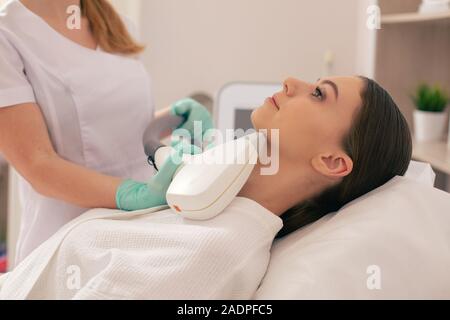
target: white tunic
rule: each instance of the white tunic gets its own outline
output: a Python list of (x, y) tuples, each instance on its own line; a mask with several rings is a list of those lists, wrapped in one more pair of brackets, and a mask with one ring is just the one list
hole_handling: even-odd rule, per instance
[(0, 299), (249, 299), (253, 297), (266, 273), (273, 239), (282, 227), (282, 219), (252, 200), (238, 196), (220, 215), (211, 220), (201, 221), (187, 220), (169, 210), (158, 211), (158, 208), (126, 213), (115, 210), (95, 209), (70, 222), (29, 256), (10, 273), (0, 278)]
[[(37, 103), (43, 113), (53, 146), (61, 157), (77, 164), (108, 175), (145, 181), (153, 175), (153, 169), (147, 164), (142, 145), (142, 136), (146, 126), (153, 116), (153, 105), (150, 79), (139, 59), (106, 53), (100, 49), (92, 50), (78, 44), (58, 33), (42, 19), (24, 6), (19, 0), (13, 0), (0, 12), (0, 108), (25, 103)], [(42, 196), (35, 191), (27, 181), (22, 178), (19, 184), (23, 213), (16, 261), (21, 261), (34, 249), (58, 230), (63, 225), (87, 210), (64, 202)]]

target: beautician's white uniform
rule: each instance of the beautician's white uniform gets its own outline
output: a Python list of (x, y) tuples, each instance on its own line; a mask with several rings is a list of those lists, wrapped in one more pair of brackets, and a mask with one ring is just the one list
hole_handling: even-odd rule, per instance
[[(145, 181), (154, 174), (145, 157), (141, 141), (145, 128), (151, 120), (154, 108), (150, 88), (150, 79), (139, 59), (106, 53), (100, 49), (92, 50), (84, 47), (61, 35), (17, 0), (13, 0), (0, 12), (0, 108), (25, 103), (37, 103), (42, 110), (54, 148), (61, 157), (75, 163), (108, 175)], [(16, 263), (24, 259), (29, 253), (52, 235), (62, 226), (87, 210), (37, 194), (28, 182), (21, 178), (19, 186), (23, 212)]]

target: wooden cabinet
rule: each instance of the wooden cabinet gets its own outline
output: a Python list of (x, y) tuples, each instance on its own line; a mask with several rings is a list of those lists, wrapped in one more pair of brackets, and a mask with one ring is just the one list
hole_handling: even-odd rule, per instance
[[(375, 50), (374, 73), (374, 78), (385, 88), (389, 91), (406, 118), (413, 134), (414, 125), (413, 120), (413, 112), (415, 108), (410, 96), (420, 82), (438, 83), (450, 93), (450, 11), (432, 14), (421, 14), (417, 11), (422, 0), (379, 0), (378, 4), (381, 11), (381, 29), (377, 30)], [(413, 156), (416, 160), (429, 162), (437, 174), (437, 187), (449, 191), (450, 185), (449, 181), (450, 169), (450, 151), (445, 140), (437, 143), (427, 144), (415, 143)]]

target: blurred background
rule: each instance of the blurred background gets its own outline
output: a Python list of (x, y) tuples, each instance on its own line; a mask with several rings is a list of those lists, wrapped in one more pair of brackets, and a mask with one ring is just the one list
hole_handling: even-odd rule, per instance
[(371, 1), (359, 0), (334, 1), (330, 0), (283, 0), (279, 1), (237, 0), (222, 1), (218, 0), (163, 0), (144, 1), (134, 0), (117, 0), (113, 1), (120, 10), (132, 18), (139, 27), (141, 40), (148, 47), (142, 59), (153, 77), (157, 108), (162, 108), (177, 99), (199, 91), (214, 96), (220, 87), (230, 81), (248, 81), (279, 82), (290, 74), (306, 80), (315, 80), (324, 73), (347, 74), (370, 72), (367, 56), (371, 51), (366, 44), (361, 44), (361, 51), (358, 50), (358, 40), (364, 41), (370, 34), (365, 26), (367, 17), (366, 8)]
[[(153, 90), (157, 108), (163, 108), (182, 97), (193, 96), (205, 102), (213, 113), (217, 113), (217, 95), (226, 84), (234, 82), (280, 84), (288, 75), (315, 82), (317, 78), (332, 75), (350, 75), (359, 74), (374, 78), (390, 92), (399, 105), (410, 125), (413, 135), (415, 112), (418, 108), (411, 96), (420, 82), (436, 84), (448, 92), (450, 88), (450, 12), (443, 4), (446, 0), (265, 0), (111, 0), (117, 9), (132, 20), (136, 27), (139, 39), (147, 47), (142, 60), (153, 80)], [(7, 247), (11, 260), (20, 223), (20, 208), (15, 190), (14, 172), (0, 159), (0, 256), (4, 256)], [(448, 178), (450, 171), (450, 149), (447, 143), (448, 119), (438, 138), (415, 142), (415, 159), (430, 163), (438, 174), (436, 187), (449, 191)], [(442, 111), (442, 116), (448, 118), (448, 108)], [(0, 5), (7, 1), (0, 0)], [(429, 6), (424, 8), (425, 1)]]

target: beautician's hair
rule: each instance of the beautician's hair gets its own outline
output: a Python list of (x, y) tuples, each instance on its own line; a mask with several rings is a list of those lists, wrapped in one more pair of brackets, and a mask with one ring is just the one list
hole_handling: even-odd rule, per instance
[(132, 38), (120, 16), (109, 2), (108, 0), (81, 0), (80, 3), (82, 15), (88, 18), (94, 37), (102, 49), (107, 52), (128, 55), (138, 54), (144, 50), (144, 46), (140, 45)]
[(311, 199), (305, 201), (290, 209), (281, 216), (284, 225), (277, 235), (277, 239), (284, 236), (319, 219), (329, 213), (336, 212), (346, 204), (359, 197), (384, 184), (397, 175), (402, 176), (407, 171), (412, 155), (412, 140), (409, 127), (404, 117), (388, 92), (374, 81), (364, 77), (359, 77), (364, 81), (365, 85), (361, 95), (363, 103), (361, 108), (354, 120), (351, 128), (342, 141), (342, 147), (353, 162), (353, 170), (339, 184), (325, 190)]

